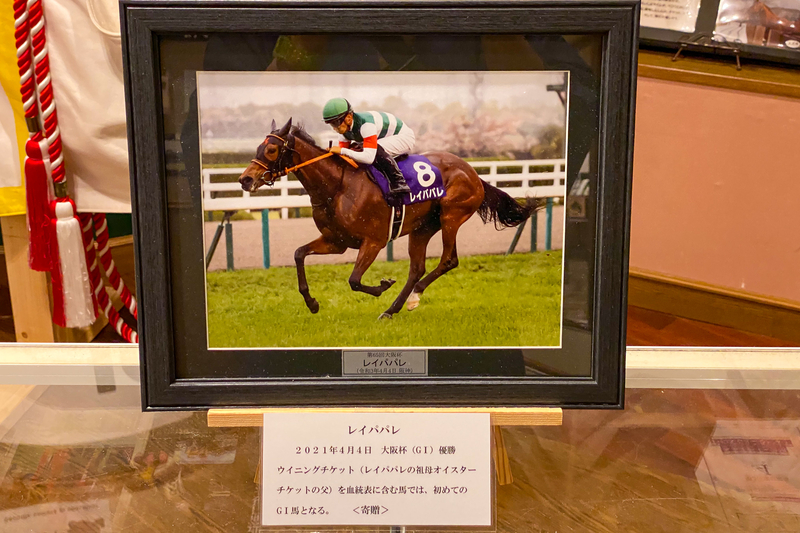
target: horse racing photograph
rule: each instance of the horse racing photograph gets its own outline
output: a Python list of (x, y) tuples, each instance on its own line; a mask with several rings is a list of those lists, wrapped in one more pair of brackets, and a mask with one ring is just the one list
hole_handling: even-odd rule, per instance
[(209, 349), (472, 347), (538, 348), (562, 346), (564, 211), (570, 74), (561, 71), (354, 72), (198, 72), (197, 81), (205, 258), (205, 294)]

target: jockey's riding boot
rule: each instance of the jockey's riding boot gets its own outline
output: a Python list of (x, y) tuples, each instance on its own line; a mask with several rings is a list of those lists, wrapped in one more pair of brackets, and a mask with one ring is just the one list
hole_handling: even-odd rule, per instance
[(379, 145), (377, 151), (375, 160), (372, 164), (385, 174), (389, 181), (391, 194), (396, 195), (410, 193), (411, 191), (404, 178), (394, 158), (390, 155)]

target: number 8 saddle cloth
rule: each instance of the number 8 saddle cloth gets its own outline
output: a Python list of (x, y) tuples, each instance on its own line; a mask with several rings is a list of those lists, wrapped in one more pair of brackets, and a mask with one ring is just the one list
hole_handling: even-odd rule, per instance
[(403, 194), (401, 198), (397, 198), (390, 194), (388, 179), (378, 169), (370, 164), (369, 169), (372, 180), (379, 186), (388, 204), (393, 207), (397, 207), (401, 205), (407, 205), (444, 197), (445, 193), (441, 171), (435, 166), (423, 155), (412, 154), (398, 157), (396, 161), (411, 191), (411, 194)]

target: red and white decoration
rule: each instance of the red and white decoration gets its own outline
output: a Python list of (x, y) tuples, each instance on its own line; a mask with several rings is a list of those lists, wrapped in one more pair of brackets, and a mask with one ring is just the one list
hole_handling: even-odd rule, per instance
[(32, 269), (50, 273), (53, 293), (53, 322), (64, 327), (87, 327), (95, 321), (99, 307), (120, 335), (129, 342), (137, 342), (137, 335), (123, 320), (112, 305), (104, 286), (97, 259), (98, 251), (105, 273), (124, 304), (136, 319), (136, 302), (117, 272), (109, 252), (107, 223), (104, 214), (79, 214), (74, 202), (67, 194), (63, 149), (51, 78), (42, 0), (14, 0), (15, 34), (23, 107), (30, 134), (26, 147), (25, 175), (30, 247), (29, 263)]

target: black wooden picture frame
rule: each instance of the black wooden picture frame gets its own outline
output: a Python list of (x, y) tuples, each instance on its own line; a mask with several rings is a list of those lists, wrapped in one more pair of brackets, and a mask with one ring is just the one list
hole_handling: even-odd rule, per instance
[[(585, 408), (622, 408), (624, 395), (625, 330), (639, 2), (631, 0), (517, 1), (353, 1), (203, 2), (172, 0), (121, 0), (121, 12), (138, 296), (142, 402), (145, 410), (200, 409), (241, 406), (551, 406)], [(590, 360), (587, 375), (518, 375), (503, 369), (514, 364), (519, 350), (499, 353), (491, 366), (483, 366), (483, 351), (448, 347), (436, 351), (428, 378), (356, 379), (337, 376), (337, 350), (288, 350), (266, 353), (256, 350), (211, 352), (191, 344), (191, 338), (203, 335), (204, 324), (184, 315), (185, 307), (177, 310), (172, 296), (190, 273), (176, 270), (172, 263), (178, 244), (170, 231), (159, 38), (214, 33), (285, 32), (332, 34), (363, 31), (372, 33), (464, 35), (596, 35), (602, 46), (594, 109), (583, 117), (569, 116), (570, 123), (596, 120), (596, 141), (591, 146), (597, 171), (593, 187), (592, 225), (587, 233), (593, 252), (588, 254), (589, 314), (588, 325), (563, 324), (578, 340), (563, 343), (561, 351)], [(567, 242), (565, 257), (583, 252)]]

